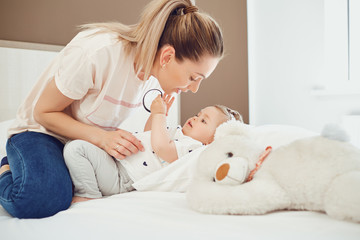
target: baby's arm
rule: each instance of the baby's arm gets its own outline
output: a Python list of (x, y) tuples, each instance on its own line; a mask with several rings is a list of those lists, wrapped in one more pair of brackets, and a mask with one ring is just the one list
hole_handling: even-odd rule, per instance
[(175, 144), (172, 139), (170, 139), (169, 133), (167, 129), (166, 124), (167, 105), (169, 105), (169, 101), (171, 102), (170, 106), (171, 106), (173, 99), (171, 101), (166, 95), (163, 100), (159, 95), (153, 102), (151, 106), (151, 144), (154, 151), (160, 158), (170, 163), (178, 159), (178, 157)]
[[(171, 95), (164, 94), (163, 100), (165, 104), (166, 109), (165, 111), (166, 113), (166, 117), (168, 114), (168, 112), (173, 103), (175, 99), (174, 97), (171, 97)], [(150, 115), (146, 123), (144, 128), (144, 132), (148, 131), (152, 129), (152, 120), (153, 114), (150, 114)], [(151, 112), (156, 111), (158, 111), (159, 105), (158, 107), (157, 105), (156, 109), (151, 110), (151, 108), (150, 107)], [(160, 106), (161, 107), (161, 111), (163, 111), (163, 106)], [(160, 98), (160, 95), (156, 98)], [(155, 102), (155, 98), (153, 102), (153, 103)]]
[(152, 115), (151, 113), (146, 123), (144, 128), (144, 132), (151, 130), (152, 119)]

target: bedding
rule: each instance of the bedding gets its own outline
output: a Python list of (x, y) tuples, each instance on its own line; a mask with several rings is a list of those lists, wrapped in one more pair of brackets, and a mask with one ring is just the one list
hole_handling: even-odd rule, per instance
[(48, 218), (40, 219), (30, 219), (22, 220), (9, 217), (6, 213), (0, 212), (0, 219), (1, 239), (21, 240), (50, 239), (54, 240), (75, 239), (170, 239), (174, 240), (195, 239), (291, 239), (296, 240), (323, 239), (330, 240), (334, 239), (358, 240), (360, 235), (360, 228), (359, 224), (335, 220), (321, 213), (312, 212), (290, 211), (276, 212), (264, 215), (255, 216), (206, 215), (190, 210), (187, 206), (184, 193), (170, 192), (133, 192), (111, 196), (107, 198), (74, 204), (67, 210)]
[[(54, 216), (42, 219), (18, 219), (10, 217), (4, 209), (0, 206), (0, 238), (13, 240), (22, 239), (111, 239), (115, 238), (128, 239), (303, 239), (344, 239), (351, 240), (360, 239), (360, 224), (336, 220), (322, 213), (302, 211), (280, 211), (258, 216), (210, 215), (195, 212), (189, 208), (186, 201), (185, 192), (191, 179), (192, 167), (203, 148), (201, 148), (165, 168), (146, 177), (135, 184), (139, 191), (135, 191), (95, 200), (73, 204), (68, 210), (60, 212)], [(271, 142), (272, 146), (276, 147), (298, 138), (314, 135), (315, 133), (299, 128), (288, 126), (269, 125), (256, 127), (258, 134), (258, 141), (266, 145)], [(0, 122), (0, 155), (5, 155), (6, 128), (10, 125), (12, 121)]]
[[(179, 159), (165, 168), (163, 168), (135, 182), (133, 185), (138, 191), (168, 191), (185, 192), (193, 174), (193, 170), (197, 159), (206, 146), (199, 148)], [(258, 143), (264, 146), (271, 145), (274, 149), (282, 145), (300, 138), (312, 136), (316, 134), (316, 133), (295, 126), (277, 125), (264, 125), (260, 126), (254, 127), (254, 135)]]

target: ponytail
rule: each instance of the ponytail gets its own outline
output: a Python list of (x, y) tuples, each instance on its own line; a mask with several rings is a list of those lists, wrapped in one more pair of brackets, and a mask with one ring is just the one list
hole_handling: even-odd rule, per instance
[(206, 54), (215, 57), (222, 58), (224, 50), (223, 47), (223, 39), (221, 30), (216, 22), (207, 14), (198, 12), (198, 8), (189, 0), (153, 0), (144, 9), (138, 24), (132, 25), (125, 25), (117, 22), (113, 23), (99, 23), (82, 25), (81, 28), (87, 29), (90, 28), (98, 28), (102, 29), (97, 33), (104, 32), (116, 32), (120, 41), (124, 43), (126, 54), (128, 54), (135, 49), (135, 67), (137, 71), (144, 71), (144, 79), (148, 79), (158, 50), (165, 45), (171, 45), (175, 50), (175, 57), (180, 62), (186, 59), (197, 61)]

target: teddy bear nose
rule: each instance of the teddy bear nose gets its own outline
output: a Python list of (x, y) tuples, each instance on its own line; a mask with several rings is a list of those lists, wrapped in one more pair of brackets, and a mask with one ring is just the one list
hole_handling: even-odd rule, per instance
[(221, 165), (217, 170), (216, 175), (216, 179), (219, 181), (223, 180), (228, 174), (230, 167), (231, 166), (227, 163), (225, 163)]

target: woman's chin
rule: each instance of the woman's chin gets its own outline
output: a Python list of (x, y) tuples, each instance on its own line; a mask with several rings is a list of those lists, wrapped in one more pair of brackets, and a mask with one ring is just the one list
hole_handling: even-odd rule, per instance
[(181, 92), (181, 90), (179, 89), (174, 89), (170, 90), (164, 90), (165, 94), (169, 95), (180, 94)]

